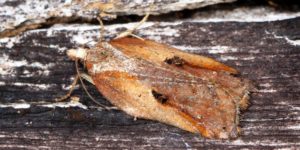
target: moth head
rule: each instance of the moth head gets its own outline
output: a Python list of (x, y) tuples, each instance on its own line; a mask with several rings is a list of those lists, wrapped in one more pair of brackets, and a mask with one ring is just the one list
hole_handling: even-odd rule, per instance
[(71, 49), (67, 51), (67, 54), (70, 59), (75, 60), (79, 59), (80, 60), (85, 60), (86, 58), (87, 53), (87, 49), (81, 48), (77, 48), (79, 49)]

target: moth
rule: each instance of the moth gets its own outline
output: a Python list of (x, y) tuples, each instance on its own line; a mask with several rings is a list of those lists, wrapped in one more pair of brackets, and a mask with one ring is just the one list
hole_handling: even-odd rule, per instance
[(68, 50), (67, 55), (73, 60), (78, 59), (85, 64), (92, 81), (97, 88), (107, 100), (124, 112), (134, 117), (159, 121), (182, 129), (194, 133), (199, 133), (203, 136), (208, 138), (223, 139), (230, 139), (237, 138), (240, 132), (239, 123), (239, 118), (240, 110), (246, 109), (248, 105), (249, 93), (252, 88), (251, 81), (233, 76), (239, 72), (232, 68), (210, 58), (203, 56), (187, 53), (172, 47), (150, 40), (143, 40), (132, 37), (124, 37), (106, 42), (100, 42), (94, 47), (90, 49), (84, 48)]

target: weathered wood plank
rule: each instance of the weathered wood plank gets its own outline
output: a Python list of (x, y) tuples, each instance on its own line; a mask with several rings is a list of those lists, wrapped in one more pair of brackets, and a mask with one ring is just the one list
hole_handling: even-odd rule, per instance
[[(138, 35), (175, 46), (183, 50), (212, 57), (240, 70), (243, 77), (249, 78), (257, 84), (258, 91), (252, 94), (250, 108), (242, 114), (241, 119), (243, 134), (239, 139), (232, 141), (212, 140), (204, 139), (197, 135), (186, 132), (176, 128), (152, 121), (138, 119), (137, 121), (121, 112), (116, 110), (110, 111), (99, 111), (79, 87), (73, 94), (80, 97), (80, 103), (53, 103), (53, 99), (66, 93), (71, 80), (75, 73), (73, 62), (66, 57), (65, 53), (66, 49), (77, 47), (86, 43), (93, 45), (99, 34), (99, 27), (90, 25), (68, 25), (56, 26), (49, 29), (32, 30), (16, 37), (0, 39), (0, 72), (0, 102), (0, 148), (7, 148), (67, 148), (77, 149), (90, 148), (112, 149), (117, 148), (132, 148), (145, 149), (154, 148), (167, 149), (230, 148), (268, 149), (279, 148), (300, 148), (300, 142), (300, 83), (299, 70), (300, 64), (299, 35), (300, 18), (281, 21), (254, 23), (232, 22), (204, 23), (193, 21), (175, 22), (145, 23), (141, 29), (137, 31)], [(118, 32), (134, 24), (124, 24), (107, 26), (106, 38), (112, 38)], [(108, 104), (90, 83), (89, 90), (100, 102)]]
[(194, 9), (220, 3), (228, 3), (236, 0), (195, 0), (191, 1), (181, 0), (164, 1), (158, 0), (129, 0), (131, 1), (117, 0), (110, 1), (104, 0), (87, 0), (81, 1), (77, 0), (55, 1), (15, 0), (0, 0), (0, 37), (12, 36), (24, 31), (37, 28), (43, 25), (51, 25), (60, 22), (60, 23), (73, 21), (78, 19), (83, 20), (90, 20), (95, 19), (99, 16), (101, 16), (105, 19), (112, 19), (116, 18), (116, 15), (144, 15), (148, 13), (155, 15), (186, 9)]

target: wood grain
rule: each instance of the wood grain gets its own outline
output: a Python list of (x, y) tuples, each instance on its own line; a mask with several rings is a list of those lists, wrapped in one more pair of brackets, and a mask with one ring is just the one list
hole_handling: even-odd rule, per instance
[(194, 9), (221, 3), (229, 3), (236, 0), (195, 0), (191, 1), (181, 0), (164, 1), (158, 0), (129, 0), (131, 1), (123, 0), (83, 0), (85, 1), (77, 0), (55, 1), (15, 0), (2, 0), (0, 3), (0, 22), (1, 20), (0, 29), (0, 37), (13, 36), (25, 31), (38, 28), (44, 26), (48, 26), (57, 23), (67, 23), (77, 20), (83, 20), (86, 22), (90, 22), (100, 16), (105, 20), (111, 20), (116, 18), (116, 16), (131, 15), (137, 15), (142, 16), (148, 13), (156, 15), (187, 9)]
[[(98, 26), (86, 25), (63, 25), (50, 28), (29, 31), (17, 37), (5, 38), (0, 39), (0, 129), (0, 148), (11, 149), (19, 148), (30, 149), (62, 149), (66, 148), (73, 149), (113, 149), (117, 148), (132, 149), (199, 149), (204, 148), (219, 149), (230, 148), (237, 149), (244, 148), (253, 149), (300, 148), (300, 84), (299, 69), (300, 65), (299, 36), (300, 17), (288, 20), (256, 23), (231, 22), (203, 23), (194, 21), (154, 23), (153, 22), (145, 23), (141, 29), (135, 33), (140, 36), (169, 44), (188, 52), (209, 56), (235, 68), (241, 72), (241, 76), (253, 80), (258, 87), (258, 91), (252, 94), (250, 109), (242, 113), (241, 122), (243, 133), (239, 139), (233, 141), (221, 140), (209, 140), (173, 127), (156, 122), (145, 120), (137, 120), (117, 110), (107, 111), (97, 109), (79, 86), (73, 95), (80, 97), (80, 103), (54, 103), (53, 99), (67, 93), (67, 88), (75, 74), (74, 64), (65, 54), (66, 49), (75, 48), (86, 43), (93, 45), (99, 35)], [(117, 32), (133, 25), (133, 24), (107, 26), (106, 39), (112, 38)], [(92, 85), (87, 83), (90, 91), (100, 102), (109, 105)]]

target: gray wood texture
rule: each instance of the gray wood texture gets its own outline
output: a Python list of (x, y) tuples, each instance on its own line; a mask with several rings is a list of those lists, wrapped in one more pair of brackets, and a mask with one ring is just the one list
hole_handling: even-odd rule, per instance
[[(257, 19), (264, 22), (228, 22), (224, 21), (216, 22), (202, 22), (206, 19), (196, 18), (204, 14), (200, 12), (195, 18), (171, 21), (173, 18), (165, 18), (168, 22), (147, 22), (135, 32), (139, 36), (176, 47), (187, 52), (208, 56), (216, 59), (239, 70), (242, 77), (251, 79), (257, 85), (258, 91), (251, 94), (250, 107), (242, 113), (241, 118), (242, 135), (237, 140), (215, 140), (203, 138), (199, 135), (190, 133), (158, 122), (133, 118), (118, 110), (102, 110), (90, 100), (81, 87), (77, 86), (72, 96), (78, 97), (79, 101), (74, 100), (63, 102), (54, 102), (54, 99), (66, 94), (76, 73), (74, 63), (65, 55), (66, 49), (95, 45), (99, 37), (99, 25), (83, 24), (60, 24), (42, 29), (31, 30), (13, 37), (6, 37), (0, 38), (0, 149), (230, 149), (278, 149), (282, 148), (293, 149), (300, 149), (300, 45), (300, 17), (278, 21), (265, 21), (261, 18)], [(134, 23), (125, 23), (104, 26), (106, 30), (104, 38), (108, 40), (113, 38), (118, 33), (134, 26)], [(110, 105), (92, 85), (86, 82), (91, 93), (100, 103)], [(11, 1), (6, 5), (15, 5), (18, 1)], [(210, 10), (212, 16), (218, 13)], [(234, 17), (236, 12), (227, 15)], [(219, 13), (226, 13), (228, 8)], [(254, 17), (249, 15), (250, 20)]]
[(0, 37), (11, 36), (17, 35), (19, 33), (30, 29), (34, 29), (46, 25), (51, 25), (59, 22), (64, 23), (76, 20), (81, 20), (90, 21), (100, 16), (104, 19), (114, 19), (118, 16), (127, 15), (139, 15), (141, 16), (149, 13), (153, 15), (157, 15), (186, 9), (194, 9), (220, 3), (228, 3), (236, 0), (191, 0), (193, 1), (185, 0), (130, 0), (83, 0), (85, 1), (77, 0), (48, 1), (24, 0), (0, 0)]
[[(80, 102), (53, 103), (53, 99), (65, 94), (75, 72), (73, 62), (67, 58), (65, 51), (70, 48), (76, 48), (89, 41), (96, 41), (99, 34), (98, 26), (88, 25), (66, 25), (56, 26), (48, 29), (32, 30), (16, 37), (1, 39), (0, 46), (1, 65), (0, 88), (0, 148), (18, 148), (33, 149), (37, 148), (46, 149), (51, 148), (58, 149), (69, 148), (76, 149), (91, 148), (112, 149), (117, 148), (158, 149), (238, 148), (261, 149), (286, 148), (299, 148), (300, 144), (300, 99), (300, 86), (299, 69), (300, 65), (299, 36), (300, 18), (272, 22), (252, 23), (230, 22), (211, 23), (191, 22), (163, 22), (147, 22), (135, 34), (171, 45), (192, 53), (209, 56), (236, 68), (241, 71), (241, 76), (253, 80), (258, 87), (258, 91), (252, 94), (250, 109), (241, 114), (241, 124), (243, 132), (239, 139), (230, 141), (226, 140), (216, 140), (204, 139), (199, 135), (186, 132), (176, 128), (156, 122), (138, 119), (136, 121), (131, 117), (117, 110), (106, 111), (97, 109), (79, 86), (73, 95), (80, 97)], [(117, 32), (133, 25), (133, 24), (107, 26), (106, 38), (111, 38)], [(97, 90), (92, 85), (87, 83), (90, 91), (100, 102), (109, 105)]]

